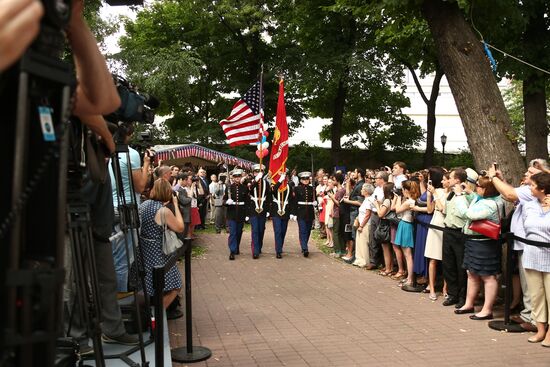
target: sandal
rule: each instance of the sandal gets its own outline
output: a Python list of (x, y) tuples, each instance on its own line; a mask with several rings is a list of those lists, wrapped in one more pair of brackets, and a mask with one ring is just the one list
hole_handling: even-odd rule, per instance
[(405, 275), (407, 274), (398, 272), (396, 273), (390, 277), (393, 280), (400, 280), (404, 278), (405, 277), (407, 276)]
[(430, 300), (435, 301), (437, 300), (437, 296), (434, 292), (434, 294), (430, 294), (429, 297)]
[(391, 276), (392, 274), (392, 272), (382, 271), (381, 270), (378, 274), (378, 275), (385, 276)]

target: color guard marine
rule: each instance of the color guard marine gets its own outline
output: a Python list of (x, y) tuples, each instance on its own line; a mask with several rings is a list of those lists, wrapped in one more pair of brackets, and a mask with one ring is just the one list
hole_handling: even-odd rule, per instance
[(266, 219), (269, 215), (269, 205), (271, 193), (271, 188), (270, 181), (264, 177), (263, 173), (265, 166), (256, 163), (253, 167), (253, 178), (248, 185), (249, 191), (248, 214), (251, 226), (251, 249), (253, 259), (258, 259), (262, 249), (265, 230)]
[(302, 252), (304, 257), (308, 257), (309, 253), (308, 247), (308, 243), (314, 219), (314, 209), (317, 204), (315, 196), (315, 189), (310, 185), (311, 173), (309, 172), (302, 172), (298, 174), (299, 180), (299, 185), (294, 188), (293, 193), (294, 202), (292, 215), (291, 219), (296, 220), (297, 218), (299, 229), (299, 239)]
[(249, 194), (247, 186), (240, 181), (244, 172), (240, 169), (234, 169), (231, 173), (232, 182), (226, 189), (224, 197), (224, 201), (227, 208), (227, 223), (229, 231), (228, 244), (230, 252), (229, 260), (234, 260), (236, 255), (240, 253), (240, 245), (245, 219), (247, 215), (247, 208), (246, 206)]
[(270, 208), (270, 213), (272, 220), (274, 233), (276, 258), (281, 260), (283, 249), (284, 241), (286, 234), (291, 211), (292, 201), (292, 190), (294, 186), (293, 182), (286, 179), (287, 168), (286, 172), (280, 175), (278, 182), (274, 183), (272, 190), (272, 198)]

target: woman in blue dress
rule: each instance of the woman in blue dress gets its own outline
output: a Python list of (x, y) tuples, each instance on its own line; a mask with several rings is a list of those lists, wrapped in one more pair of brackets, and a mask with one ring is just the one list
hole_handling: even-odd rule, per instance
[(416, 227), (414, 258), (414, 273), (426, 280), (428, 272), (427, 260), (425, 256), (424, 256), (428, 231), (428, 227), (422, 224), (430, 224), (433, 214), (428, 214), (427, 201), (427, 185), (428, 177), (434, 169), (434, 167), (429, 167), (427, 175), (423, 173), (418, 175), (420, 190), (422, 194), (417, 201), (415, 206), (411, 208), (416, 214), (415, 218), (417, 222)]
[[(139, 208), (140, 222), (141, 220), (140, 244), (143, 255), (145, 273), (146, 291), (149, 296), (153, 296), (155, 292), (153, 286), (152, 271), (154, 266), (162, 266), (169, 260), (171, 255), (165, 255), (162, 249), (163, 225), (165, 222), (168, 228), (176, 232), (182, 232), (184, 224), (182, 216), (179, 208), (177, 196), (173, 196), (171, 186), (169, 182), (161, 178), (156, 180), (149, 196), (150, 199), (142, 203)], [(164, 308), (168, 307), (179, 293), (182, 287), (181, 275), (176, 264), (165, 273), (165, 282), (163, 298), (163, 304)], [(174, 215), (170, 209), (164, 206), (173, 200), (175, 211)]]

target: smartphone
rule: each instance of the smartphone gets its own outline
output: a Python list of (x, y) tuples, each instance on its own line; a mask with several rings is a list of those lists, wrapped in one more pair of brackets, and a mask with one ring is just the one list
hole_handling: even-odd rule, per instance
[(494, 169), (497, 170), (499, 169), (499, 166), (497, 162), (493, 162)]
[(430, 178), (428, 181), (428, 186), (432, 186), (432, 181)]

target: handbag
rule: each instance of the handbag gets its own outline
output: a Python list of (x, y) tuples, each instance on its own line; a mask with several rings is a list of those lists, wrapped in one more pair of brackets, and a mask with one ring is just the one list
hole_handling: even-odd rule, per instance
[(384, 219), (388, 220), (391, 223), (389, 224), (398, 225), (401, 220), (402, 219), (398, 217), (396, 212), (392, 210), (393, 211), (389, 211), (385, 216)]
[(482, 235), (495, 240), (499, 238), (501, 231), (501, 226), (500, 222), (501, 222), (500, 214), (498, 204), (494, 203), (497, 207), (497, 212), (499, 216), (499, 223), (495, 223), (486, 219), (476, 220), (477, 221), (472, 221), (468, 228), (473, 231), (478, 233)]
[(385, 219), (381, 219), (377, 227), (374, 232), (373, 236), (375, 241), (379, 243), (389, 243), (390, 241), (390, 222)]
[(178, 238), (175, 232), (168, 228), (165, 218), (165, 211), (163, 210), (161, 214), (161, 220), (163, 227), (162, 249), (165, 255), (170, 255), (178, 249), (183, 246), (183, 242)]

